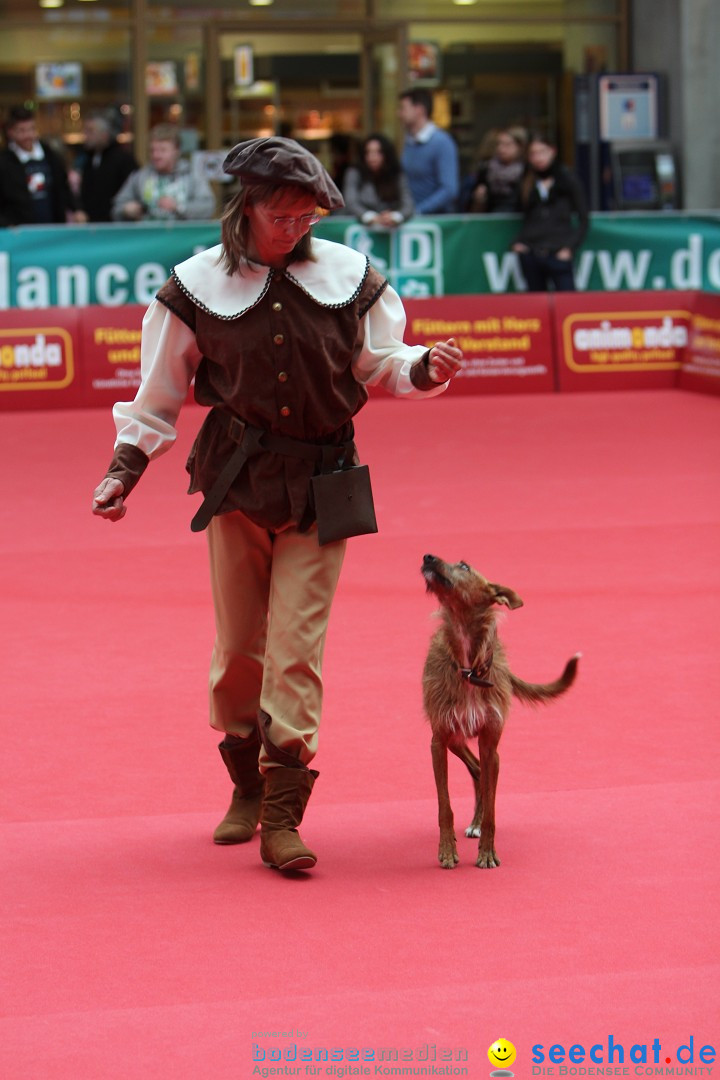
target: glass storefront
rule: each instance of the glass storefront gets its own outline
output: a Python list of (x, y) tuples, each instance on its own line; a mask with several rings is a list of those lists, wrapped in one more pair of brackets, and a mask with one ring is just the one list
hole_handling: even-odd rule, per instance
[(83, 119), (92, 108), (114, 106), (125, 118), (125, 139), (134, 140), (137, 157), (146, 158), (148, 130), (156, 123), (169, 120), (181, 127), (184, 149), (221, 149), (245, 137), (274, 132), (293, 134), (327, 157), (330, 136), (382, 130), (398, 141), (397, 95), (413, 81), (433, 89), (437, 122), (451, 130), (459, 143), (463, 170), (471, 169), (486, 131), (500, 125), (543, 126), (570, 144), (573, 121), (572, 81), (574, 74), (621, 69), (627, 62), (628, 0), (375, 0), (229, 0), (204, 6), (189, 0), (0, 0), (0, 114), (17, 104), (34, 103), (42, 135), (71, 150), (81, 137)]

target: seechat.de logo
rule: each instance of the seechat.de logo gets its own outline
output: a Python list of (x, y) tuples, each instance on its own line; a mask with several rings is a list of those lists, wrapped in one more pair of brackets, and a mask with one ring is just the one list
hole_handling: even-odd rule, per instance
[(510, 1069), (516, 1058), (516, 1050), (514, 1045), (508, 1040), (504, 1038), (499, 1038), (488, 1049), (488, 1058), (491, 1064), (495, 1067), (489, 1075), (494, 1078), (511, 1078), (515, 1075)]

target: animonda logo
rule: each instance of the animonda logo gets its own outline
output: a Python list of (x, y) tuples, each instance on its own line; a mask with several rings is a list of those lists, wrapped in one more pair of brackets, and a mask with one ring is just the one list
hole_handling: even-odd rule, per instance
[(0, 391), (9, 390), (58, 389), (69, 385), (73, 377), (73, 345), (70, 333), (62, 327), (41, 327), (37, 328), (13, 328), (0, 330)]

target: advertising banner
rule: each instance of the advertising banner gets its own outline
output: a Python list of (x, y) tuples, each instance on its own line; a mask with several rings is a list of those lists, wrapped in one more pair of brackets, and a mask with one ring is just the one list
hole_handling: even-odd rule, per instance
[[(175, 265), (198, 251), (220, 243), (219, 222), (141, 223), (76, 226), (29, 227), (0, 230), (0, 312), (15, 308), (30, 310), (47, 307), (147, 305)], [(517, 255), (509, 249), (520, 225), (517, 216), (482, 215), (418, 217), (393, 230), (370, 229), (348, 218), (329, 216), (314, 227), (316, 236), (345, 244), (367, 254), (374, 266), (386, 276), (404, 299), (449, 295), (524, 293), (526, 288)], [(678, 212), (593, 214), (587, 239), (575, 260), (578, 292), (662, 291), (696, 289), (720, 293), (720, 214), (691, 215)]]
[(80, 312), (80, 345), (83, 362), (83, 388), (85, 403), (90, 406), (113, 405), (116, 401), (133, 399), (140, 384), (140, 350), (141, 326), (145, 308), (139, 305), (128, 305), (121, 308), (89, 307)]
[(684, 361), (678, 377), (678, 386), (684, 389), (701, 391), (707, 393), (720, 394), (720, 297), (706, 294), (697, 294), (691, 318), (689, 342)]
[[(558, 390), (605, 390), (679, 387), (720, 394), (720, 295), (687, 292), (620, 294), (533, 294), (501, 297), (473, 296), (406, 300), (407, 326), (404, 340), (430, 348), (436, 341), (454, 337), (464, 351), (465, 363), (453, 385), (453, 394), (531, 393)], [(102, 407), (133, 399), (140, 384), (140, 342), (145, 305), (128, 305), (121, 308), (93, 307), (4, 312), (0, 321), (0, 411), (49, 408)]]
[(554, 299), (559, 386), (561, 390), (604, 390), (673, 387), (685, 356), (695, 296), (688, 292), (644, 292), (635, 294), (595, 295), (558, 294)]
[(432, 347), (436, 341), (454, 337), (464, 352), (466, 364), (453, 383), (453, 393), (498, 393), (552, 391), (555, 387), (553, 345), (549, 298), (544, 294), (533, 294), (522, 297), (512, 296), (493, 297), (481, 296), (450, 297), (403, 301), (408, 317), (405, 341)]
[(219, 242), (219, 225), (210, 223), (168, 225), (136, 223), (111, 225), (34, 227), (0, 230), (0, 312), (14, 308), (33, 310), (51, 307), (85, 307), (91, 305), (120, 308), (128, 304), (148, 305), (167, 278), (173, 266), (199, 251)]
[(5, 312), (0, 321), (0, 410), (16, 410), (82, 406), (82, 368), (78, 354), (79, 314), (72, 309), (54, 309), (46, 311), (25, 312), (21, 311)]

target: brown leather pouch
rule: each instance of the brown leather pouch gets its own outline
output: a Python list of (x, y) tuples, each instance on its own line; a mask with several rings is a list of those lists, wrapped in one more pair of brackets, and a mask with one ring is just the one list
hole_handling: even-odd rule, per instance
[(353, 536), (378, 532), (368, 465), (356, 465), (345, 469), (322, 473), (311, 478), (311, 486), (318, 527), (318, 543), (322, 545)]

